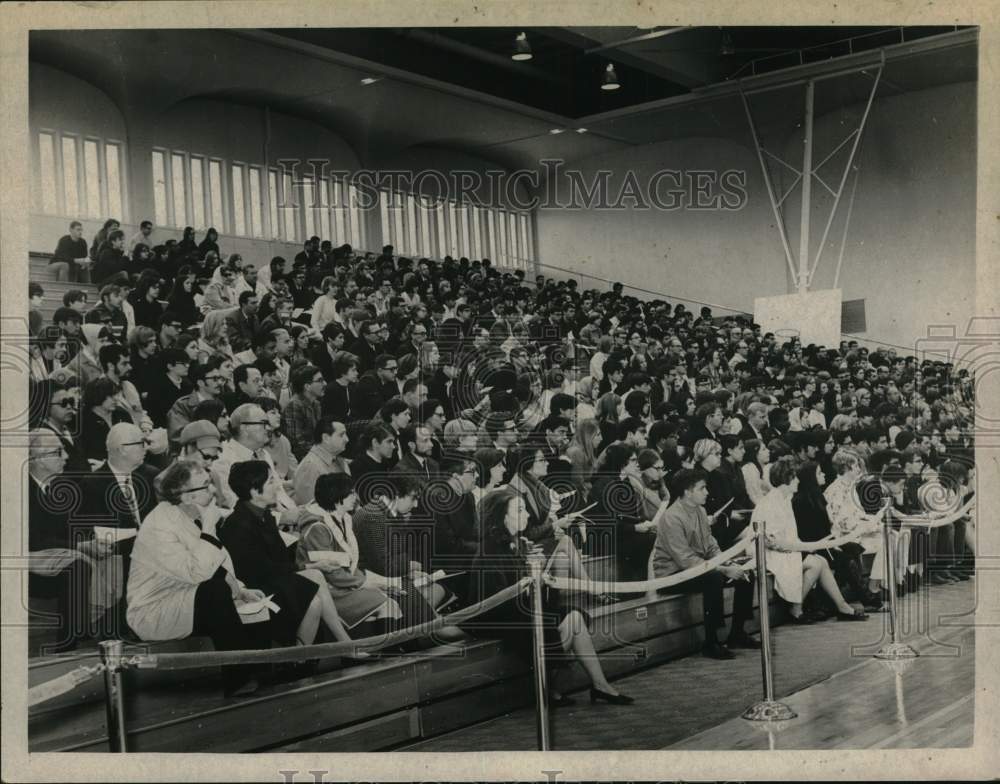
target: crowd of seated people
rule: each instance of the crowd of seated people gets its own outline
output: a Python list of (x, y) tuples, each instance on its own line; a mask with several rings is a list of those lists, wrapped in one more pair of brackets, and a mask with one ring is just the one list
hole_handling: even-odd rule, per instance
[[(620, 283), (605, 291), (579, 290), (576, 283), (496, 269), (487, 259), (407, 259), (386, 246), (378, 256), (312, 237), (294, 258), (252, 259), (224, 252), (213, 229), (198, 244), (194, 229), (155, 245), (149, 221), (127, 244), (117, 222), (108, 220), (86, 254), (78, 222), (60, 242), (52, 263), (70, 280), (89, 276), (99, 287), (98, 303), (70, 291), (50, 324), (33, 322), (30, 549), (45, 554), (31, 590), (56, 599), (62, 616), (56, 650), (69, 650), (94, 630), (151, 641), (206, 634), (222, 649), (364, 636), (426, 621), (473, 602), (525, 572), (525, 556), (540, 552), (552, 574), (588, 582), (587, 556), (614, 555), (616, 579), (640, 581), (688, 569), (741, 541), (753, 519), (768, 517), (778, 590), (798, 624), (814, 622), (824, 613), (861, 620), (885, 601), (882, 556), (868, 575), (864, 554), (882, 554), (871, 515), (886, 504), (899, 592), (970, 578), (974, 543), (965, 517), (927, 533), (900, 524), (900, 516), (940, 510), (941, 497), (958, 506), (973, 490), (972, 380), (962, 367), (842, 342), (837, 348), (780, 341), (745, 318), (626, 296)], [(731, 659), (733, 648), (760, 645), (743, 627), (751, 607), (747, 571), (728, 564), (675, 590), (705, 593), (705, 655)], [(615, 598), (596, 591), (586, 602), (551, 590), (545, 601), (560, 609), (549, 632), (554, 647), (583, 661), (591, 648), (587, 607)], [(241, 624), (238, 609), (268, 594), (283, 608), (276, 623)], [(736, 584), (738, 602), (728, 643), (717, 641), (724, 585)], [(803, 554), (804, 543), (860, 529), (864, 537), (837, 550)], [(77, 586), (90, 579), (104, 588), (82, 625)], [(586, 663), (598, 699), (623, 699), (597, 670)], [(51, 503), (49, 496), (66, 481), (82, 488), (77, 503)], [(506, 622), (500, 613), (474, 623), (474, 634), (496, 632)], [(241, 672), (232, 681), (242, 689), (256, 674)]]

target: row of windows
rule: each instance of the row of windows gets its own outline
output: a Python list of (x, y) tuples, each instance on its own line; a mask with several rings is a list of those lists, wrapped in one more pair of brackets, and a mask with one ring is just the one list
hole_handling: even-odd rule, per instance
[(107, 140), (56, 131), (42, 130), (37, 135), (37, 156), (39, 177), (35, 191), (36, 208), (42, 213), (99, 219), (113, 217), (126, 220), (123, 207), (127, 203), (122, 165), (123, 161), (123, 145), (120, 141)]
[[(303, 176), (295, 183), (289, 171), (174, 150), (153, 149), (151, 158), (155, 225), (179, 228), (192, 225), (199, 234), (213, 226), (222, 234), (299, 243), (314, 235), (363, 249), (369, 248), (368, 228), (379, 231), (382, 245), (392, 244), (397, 253), (411, 256), (489, 258), (502, 267), (527, 269), (534, 256), (532, 221), (527, 213), (389, 191), (379, 191), (378, 227), (367, 221), (356, 186), (344, 179)], [(126, 221), (122, 143), (51, 131), (38, 133), (39, 184), (36, 207), (43, 213), (93, 218), (118, 217)]]
[(527, 213), (487, 207), (396, 192), (380, 191), (379, 204), (383, 244), (392, 244), (397, 253), (410, 256), (488, 258), (501, 267), (527, 269), (533, 255), (532, 223)]

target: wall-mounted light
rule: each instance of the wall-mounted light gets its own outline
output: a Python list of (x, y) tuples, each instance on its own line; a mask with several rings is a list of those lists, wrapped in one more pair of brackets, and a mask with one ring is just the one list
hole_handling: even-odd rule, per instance
[(380, 78), (374, 77), (365, 77), (360, 80), (362, 85), (367, 86), (375, 83), (381, 80)]
[(613, 63), (608, 63), (602, 78), (601, 90), (610, 91), (618, 90), (620, 86), (617, 75), (615, 71)]
[(531, 60), (533, 56), (531, 48), (525, 32), (520, 32), (516, 37), (514, 43), (514, 48), (511, 54), (511, 58), (516, 61), (526, 61)]

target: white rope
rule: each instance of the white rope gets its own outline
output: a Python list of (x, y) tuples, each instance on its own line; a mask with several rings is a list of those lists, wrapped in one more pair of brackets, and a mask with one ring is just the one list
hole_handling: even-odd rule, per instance
[(726, 551), (693, 567), (665, 577), (652, 580), (617, 582), (579, 580), (545, 575), (545, 582), (551, 586), (560, 590), (572, 590), (597, 594), (602, 593), (642, 593), (676, 585), (704, 575), (738, 555), (745, 552), (757, 534), (752, 534)]

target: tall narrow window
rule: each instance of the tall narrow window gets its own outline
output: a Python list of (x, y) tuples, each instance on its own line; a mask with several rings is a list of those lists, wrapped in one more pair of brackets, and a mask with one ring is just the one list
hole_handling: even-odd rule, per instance
[(482, 259), (484, 255), (482, 247), (481, 234), (481, 209), (474, 204), (469, 204), (469, 219), (471, 234), (471, 245), (470, 252), (474, 259)]
[(164, 226), (168, 224), (167, 209), (167, 181), (165, 157), (163, 151), (155, 150), (152, 152), (155, 223), (159, 226)]
[(86, 201), (86, 206), (82, 213), (93, 218), (99, 218), (103, 215), (101, 200), (101, 179), (99, 158), (98, 141), (90, 139), (84, 139), (84, 170)]
[(504, 266), (511, 266), (510, 261), (507, 230), (507, 213), (502, 210), (498, 210), (498, 236), (499, 254)]
[(209, 166), (210, 212), (209, 221), (217, 230), (224, 231), (228, 223), (225, 219), (222, 168), (222, 162), (218, 160), (209, 160)]
[(330, 240), (331, 236), (331, 217), (329, 193), (330, 193), (331, 180), (324, 178), (320, 178), (317, 183), (317, 216), (316, 223), (319, 237), (323, 240)]
[(171, 153), (171, 178), (174, 214), (173, 225), (179, 227), (184, 227), (189, 224), (186, 206), (185, 160), (183, 154)]
[(76, 217), (80, 212), (78, 182), (79, 184), (77, 161), (76, 138), (68, 136), (62, 136), (63, 184), (66, 202), (66, 214)]
[(431, 206), (432, 202), (429, 198), (425, 197), (420, 199), (418, 208), (420, 221), (421, 247), (419, 252), (423, 256), (428, 257), (433, 256), (433, 248), (431, 232)]
[(220, 227), (210, 223), (206, 223), (205, 217), (205, 193), (203, 177), (204, 158), (192, 155), (190, 159), (191, 173), (192, 214), (194, 227), (198, 230), (207, 229), (210, 225), (218, 231)]
[(330, 239), (335, 247), (344, 244), (347, 240), (347, 231), (345, 218), (347, 207), (344, 194), (347, 185), (342, 181), (337, 179), (331, 179), (330, 183), (331, 191), (332, 223), (332, 235)]
[(405, 252), (406, 242), (406, 236), (404, 222), (404, 204), (402, 195), (398, 193), (392, 193), (391, 211), (393, 220), (393, 244), (397, 253)]
[(522, 257), (524, 261), (524, 268), (527, 269), (529, 263), (534, 261), (534, 248), (531, 233), (531, 224), (530, 217), (526, 212), (519, 215), (521, 227), (522, 253)]
[(249, 169), (249, 191), (250, 213), (251, 236), (258, 237), (264, 237), (263, 226), (261, 191), (261, 172), (259, 168), (250, 166)]
[(516, 215), (513, 213), (507, 213), (508, 235), (508, 244), (510, 261), (514, 267), (522, 267), (520, 256), (518, 249)]
[(120, 162), (121, 156), (121, 149), (118, 143), (107, 143), (105, 147), (106, 171), (107, 213), (123, 221), (127, 217), (125, 213), (124, 183), (122, 178)]
[(231, 182), (233, 205), (233, 233), (239, 236), (246, 236), (246, 206), (244, 192), (244, 166), (241, 164), (233, 164), (231, 171)]
[(268, 194), (267, 196), (270, 222), (269, 235), (272, 238), (277, 238), (280, 234), (280, 230), (278, 206), (279, 195), (278, 191), (277, 174), (276, 170), (268, 169)]
[(351, 229), (350, 243), (354, 248), (359, 249), (363, 248), (366, 244), (365, 239), (364, 222), (362, 214), (362, 210), (356, 186), (349, 184), (348, 191), (350, 218), (350, 231)]
[(456, 211), (458, 226), (459, 256), (471, 256), (469, 235), (468, 216), (468, 208), (464, 203), (457, 206)]
[(495, 214), (495, 210), (489, 210), (486, 214), (486, 232), (488, 257), (497, 264), (500, 264), (499, 249), (496, 241)]
[(312, 177), (308, 175), (304, 175), (302, 179), (302, 196), (305, 234), (304, 239), (313, 236), (315, 233), (314, 210), (315, 204), (315, 182)]
[(294, 207), (296, 203), (292, 189), (292, 178), (291, 173), (285, 172), (282, 178), (282, 209), (284, 213), (284, 238), (288, 241), (293, 242), (297, 240), (296, 211)]
[(55, 150), (55, 137), (52, 133), (40, 132), (39, 140), (40, 176), (41, 174), (40, 189), (41, 209), (43, 213), (54, 214), (58, 212), (56, 163)]

